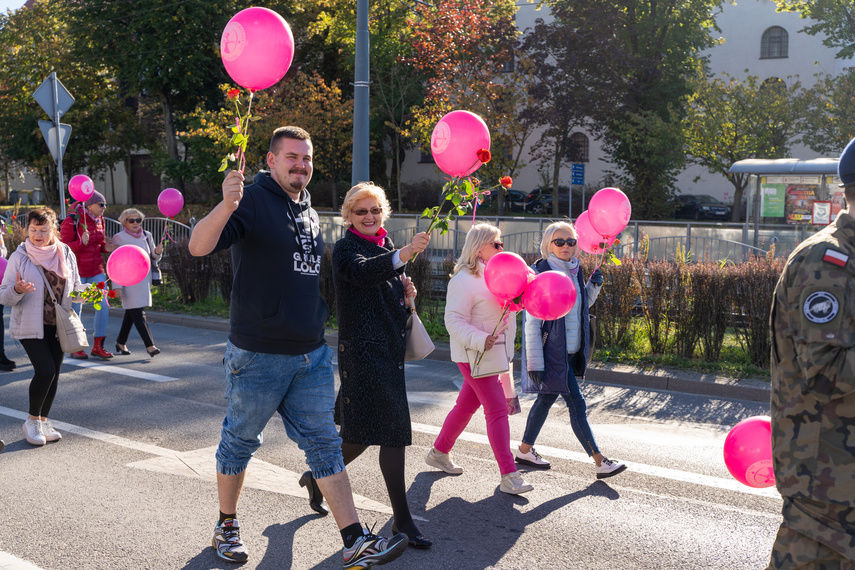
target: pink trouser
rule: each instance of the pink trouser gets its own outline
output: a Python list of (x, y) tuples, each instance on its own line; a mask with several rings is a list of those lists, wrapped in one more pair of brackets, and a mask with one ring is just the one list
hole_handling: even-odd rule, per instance
[(476, 411), (483, 405), (485, 413), (488, 439), (502, 475), (517, 471), (510, 447), (510, 434), (507, 404), (503, 388), (498, 376), (473, 379), (470, 374), (470, 365), (466, 363), (457, 363), (464, 378), (464, 382), (455, 405), (449, 413), (433, 446), (441, 453), (449, 453), (457, 439), (464, 430)]

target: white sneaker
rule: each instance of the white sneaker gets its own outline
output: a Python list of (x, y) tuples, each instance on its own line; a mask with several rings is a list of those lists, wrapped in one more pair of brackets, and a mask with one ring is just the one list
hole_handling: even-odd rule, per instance
[(544, 459), (535, 451), (534, 447), (531, 447), (528, 453), (524, 453), (518, 448), (515, 452), (515, 462), (521, 464), (541, 469), (549, 469), (551, 466), (550, 462)]
[(447, 453), (441, 453), (432, 447), (425, 459), (426, 464), (439, 469), (449, 474), (456, 475), (462, 474), (464, 470), (463, 467), (454, 464)]
[(53, 427), (49, 420), (41, 420), (42, 427), (42, 431), (44, 435), (47, 442), (53, 442), (62, 439), (62, 435)]
[(40, 446), (45, 445), (46, 439), (42, 429), (41, 421), (37, 420), (27, 419), (22, 426), (23, 432), (27, 441), (33, 445)]
[(604, 456), (600, 466), (596, 466), (596, 475), (598, 479), (607, 478), (618, 474), (626, 470), (628, 468), (625, 464), (615, 461), (610, 460)]
[(502, 477), (499, 489), (502, 492), (509, 494), (520, 494), (531, 491), (533, 490), (533, 486), (525, 482), (520, 473), (516, 471), (507, 474)]

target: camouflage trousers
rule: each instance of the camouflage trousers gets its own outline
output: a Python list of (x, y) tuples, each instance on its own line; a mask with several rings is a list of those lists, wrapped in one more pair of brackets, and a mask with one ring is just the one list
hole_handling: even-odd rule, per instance
[(827, 504), (809, 500), (785, 497), (782, 512), (784, 519), (778, 531), (767, 570), (855, 570), (855, 508)]

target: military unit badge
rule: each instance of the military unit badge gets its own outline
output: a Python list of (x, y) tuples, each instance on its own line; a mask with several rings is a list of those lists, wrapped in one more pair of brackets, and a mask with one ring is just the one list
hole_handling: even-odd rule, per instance
[(819, 324), (828, 323), (836, 317), (839, 311), (839, 304), (837, 298), (831, 293), (824, 291), (815, 291), (806, 298), (804, 303), (803, 310), (805, 316), (809, 321)]

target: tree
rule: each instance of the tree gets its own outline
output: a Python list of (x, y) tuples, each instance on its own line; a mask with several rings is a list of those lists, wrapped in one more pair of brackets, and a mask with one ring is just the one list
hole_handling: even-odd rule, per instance
[(145, 95), (158, 98), (162, 107), (164, 147), (171, 161), (181, 161), (176, 136), (176, 114), (193, 111), (201, 99), (203, 106), (215, 108), (220, 96), (218, 86), (226, 81), (227, 77), (219, 55), (219, 41), (224, 27), (239, 5), (233, 0), (208, 0), (204, 2), (174, 2), (170, 0), (130, 0), (122, 2), (107, 0), (52, 0), (50, 8), (68, 19), (77, 59), (98, 64), (123, 85), (127, 96)]
[(120, 104), (117, 85), (97, 68), (71, 56), (69, 29), (61, 13), (46, 2), (38, 2), (10, 14), (0, 14), (0, 142), (0, 149), (7, 161), (21, 163), (39, 172), (48, 204), (58, 204), (57, 172), (37, 122), (49, 119), (31, 95), (53, 70), (75, 99), (73, 106), (60, 120), (72, 126), (72, 133), (63, 158), (64, 174), (85, 171), (94, 174), (90, 158), (106, 145), (109, 128), (107, 117)]
[(802, 31), (811, 35), (824, 34), (823, 43), (826, 47), (840, 49), (835, 57), (843, 59), (849, 58), (855, 55), (855, 5), (849, 0), (777, 0), (778, 11), (797, 11), (802, 19), (810, 19), (816, 22), (806, 26)]
[(829, 156), (839, 156), (845, 146), (855, 135), (855, 125), (852, 120), (855, 115), (855, 71), (849, 69), (837, 76), (821, 75), (818, 81), (806, 92), (804, 116), (801, 125), (803, 133), (800, 141), (816, 152)]
[[(442, 116), (454, 109), (465, 109), (482, 116), (490, 129), (493, 142), (493, 159), (478, 175), (497, 179), (501, 175), (513, 176), (516, 170), (522, 167), (521, 150), (533, 126), (521, 118), (518, 111), (520, 102), (526, 97), (523, 75), (531, 69), (521, 65), (513, 74), (500, 74), (501, 69), (513, 61), (517, 34), (513, 21), (515, 7), (512, 1), (480, 2), (469, 0), (438, 0), (434, 6), (419, 4), (415, 9), (417, 15), (410, 18), (412, 55), (401, 61), (427, 78), (424, 104), (415, 109), (406, 132), (421, 148), (429, 149), (432, 130)], [(503, 207), (503, 193), (498, 206)]]
[(738, 160), (757, 158), (773, 159), (788, 156), (790, 144), (799, 130), (801, 87), (799, 82), (793, 80), (789, 87), (781, 81), (761, 81), (755, 75), (740, 81), (723, 73), (723, 79), (710, 77), (700, 68), (689, 84), (693, 92), (688, 98), (683, 136), (691, 161), (704, 167), (709, 171), (726, 177), (734, 189), (733, 222), (740, 222), (742, 198), (748, 182), (748, 173), (729, 173), (730, 167)]

